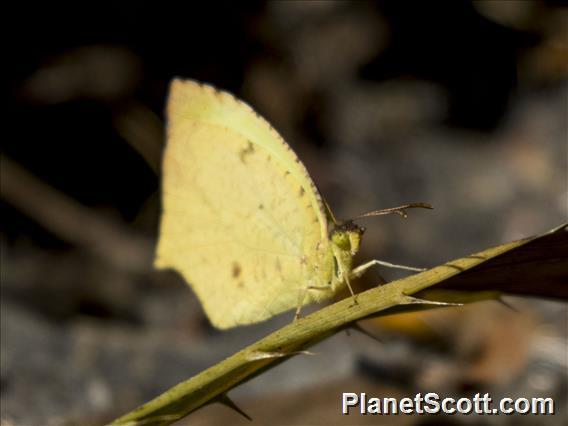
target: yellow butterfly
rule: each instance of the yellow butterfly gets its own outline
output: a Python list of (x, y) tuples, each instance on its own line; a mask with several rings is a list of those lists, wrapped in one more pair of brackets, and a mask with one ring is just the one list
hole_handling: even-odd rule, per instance
[[(178, 271), (193, 288), (213, 325), (221, 329), (258, 322), (295, 307), (297, 317), (303, 304), (328, 299), (346, 286), (352, 291), (350, 281), (372, 265), (398, 266), (375, 260), (352, 269), (353, 257), (357, 252), (364, 229), (350, 221), (343, 223), (337, 222), (300, 160), (277, 132), (249, 106), (228, 93), (194, 81), (177, 79), (172, 82), (167, 109), (167, 144), (163, 160), (162, 209), (160, 232), (155, 265), (160, 268), (172, 268)], [(405, 208), (430, 206), (417, 203), (369, 213), (364, 216), (394, 213), (405, 215)]]

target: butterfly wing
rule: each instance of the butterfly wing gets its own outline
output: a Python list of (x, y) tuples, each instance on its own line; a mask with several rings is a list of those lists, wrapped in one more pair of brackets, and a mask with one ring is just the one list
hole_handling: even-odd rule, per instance
[[(308, 285), (325, 285), (331, 278), (333, 263), (327, 232), (327, 222), (321, 197), (302, 163), (274, 129), (247, 105), (229, 94), (195, 82), (175, 80), (172, 84), (168, 106), (168, 140), (163, 162), (163, 208), (156, 263), (159, 268), (170, 267), (176, 269), (193, 287), (212, 323), (221, 329), (261, 321), (298, 305), (298, 291)], [(331, 296), (331, 291), (311, 292), (306, 302)]]

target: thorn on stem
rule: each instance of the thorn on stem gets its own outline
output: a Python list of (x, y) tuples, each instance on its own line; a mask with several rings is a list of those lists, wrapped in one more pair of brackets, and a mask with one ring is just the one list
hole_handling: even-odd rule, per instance
[(497, 302), (509, 309), (517, 313), (519, 313), (519, 310), (515, 307), (509, 303), (505, 301), (502, 297), (497, 297), (499, 298), (495, 299)]
[(311, 356), (316, 355), (314, 352), (306, 351), (279, 352), (274, 351), (268, 352), (270, 351), (255, 351), (247, 354), (247, 361), (255, 361), (264, 359), (279, 358), (298, 355), (307, 355)]
[(463, 303), (444, 302), (424, 299), (422, 299), (407, 295), (403, 294), (402, 297), (401, 305), (416, 304), (432, 305), (443, 306), (463, 306)]
[(227, 394), (222, 394), (217, 398), (217, 402), (221, 403), (222, 404), (235, 411), (250, 421), (254, 420), (240, 408), (229, 398)]
[(364, 335), (380, 343), (384, 343), (382, 340), (375, 335), (372, 334), (362, 327), (357, 323), (352, 323), (346, 330), (347, 332), (350, 328), (351, 329), (355, 330)]

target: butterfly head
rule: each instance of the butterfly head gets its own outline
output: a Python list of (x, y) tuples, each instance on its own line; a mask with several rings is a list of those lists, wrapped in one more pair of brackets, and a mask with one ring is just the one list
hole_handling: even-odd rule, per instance
[(356, 224), (351, 221), (348, 221), (335, 225), (331, 234), (331, 239), (334, 244), (343, 251), (347, 251), (353, 256), (358, 252), (360, 245), (362, 236), (365, 231), (365, 228)]

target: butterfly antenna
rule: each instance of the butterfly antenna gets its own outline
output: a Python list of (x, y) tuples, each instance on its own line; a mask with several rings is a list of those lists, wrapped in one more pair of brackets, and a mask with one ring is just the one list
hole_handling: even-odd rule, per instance
[(390, 208), (377, 210), (368, 212), (358, 216), (353, 219), (358, 219), (366, 217), (377, 216), (392, 214), (397, 214), (406, 219), (408, 215), (406, 210), (411, 208), (415, 208), (434, 209), (431, 205), (427, 203), (410, 203), (401, 206)]
[(333, 214), (331, 209), (329, 205), (326, 200), (322, 198), (322, 200), (325, 207), (328, 218), (328, 220), (330, 220), (332, 221), (334, 225), (338, 225), (339, 223)]

